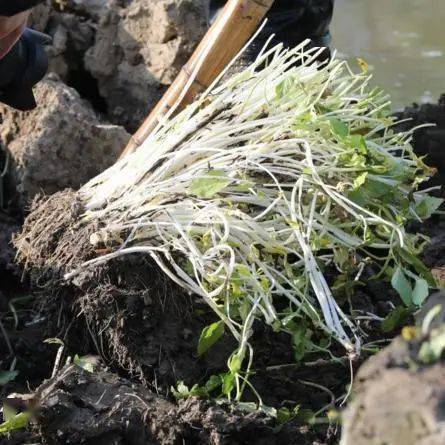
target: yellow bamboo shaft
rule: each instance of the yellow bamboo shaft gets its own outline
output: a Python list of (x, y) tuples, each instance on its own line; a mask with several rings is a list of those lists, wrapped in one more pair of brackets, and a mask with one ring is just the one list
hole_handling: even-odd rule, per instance
[(242, 48), (252, 36), (275, 0), (229, 0), (187, 63), (183, 68), (173, 83), (139, 129), (131, 139), (121, 156), (124, 156), (131, 153), (140, 146), (158, 124), (160, 118), (166, 114), (177, 102), (190, 80), (191, 75), (197, 68), (197, 64), (200, 60), (200, 67), (197, 71), (196, 75), (175, 111), (179, 111), (192, 102), (196, 96), (210, 85)]

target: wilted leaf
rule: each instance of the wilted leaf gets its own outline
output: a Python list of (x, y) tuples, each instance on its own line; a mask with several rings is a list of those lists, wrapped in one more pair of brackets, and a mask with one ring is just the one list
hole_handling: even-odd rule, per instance
[(252, 402), (239, 402), (235, 407), (241, 411), (248, 413), (253, 413), (258, 411), (258, 406), (256, 403)]
[(401, 335), (404, 340), (408, 342), (411, 342), (419, 338), (420, 330), (417, 326), (404, 326), (401, 332)]
[(266, 414), (268, 417), (277, 419), (277, 412), (276, 408), (265, 405), (261, 405), (258, 410)]
[(49, 338), (44, 340), (44, 343), (49, 344), (57, 344), (61, 346), (64, 346), (64, 342), (61, 339), (57, 338)]
[(369, 69), (369, 64), (363, 58), (359, 58), (359, 56), (356, 60), (361, 69), (364, 74), (368, 73)]

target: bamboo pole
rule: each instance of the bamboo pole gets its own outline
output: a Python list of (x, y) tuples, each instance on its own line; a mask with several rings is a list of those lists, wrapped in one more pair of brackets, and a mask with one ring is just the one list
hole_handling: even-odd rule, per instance
[[(121, 157), (131, 153), (138, 148), (158, 124), (160, 118), (166, 114), (176, 103), (183, 94), (182, 99), (175, 111), (179, 111), (192, 102), (196, 96), (210, 85), (249, 40), (274, 2), (274, 0), (229, 0), (187, 63), (183, 68), (173, 83), (136, 133), (130, 140)], [(191, 76), (196, 70), (199, 61), (200, 65), (192, 83), (190, 83)], [(188, 91), (183, 90), (189, 84)]]

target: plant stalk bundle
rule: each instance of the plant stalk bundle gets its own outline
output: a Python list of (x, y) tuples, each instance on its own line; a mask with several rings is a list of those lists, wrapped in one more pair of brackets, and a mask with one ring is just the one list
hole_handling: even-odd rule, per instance
[(81, 223), (93, 227), (89, 243), (98, 251), (106, 253), (83, 263), (66, 274), (67, 281), (88, 269), (129, 254), (148, 255), (167, 276), (186, 291), (205, 301), (220, 319), (203, 335), (202, 353), (226, 331), (235, 337), (239, 345), (228, 360), (229, 376), (224, 382), (225, 392), (229, 397), (234, 390), (238, 400), (249, 381), (254, 353), (252, 343), (256, 323), (266, 323), (273, 331), (301, 337), (311, 350), (328, 350), (331, 344), (340, 343), (351, 356), (359, 354), (361, 342), (366, 336), (354, 312), (338, 301), (338, 295), (345, 296), (367, 270), (374, 270), (374, 279), (390, 279), (406, 305), (421, 305), (434, 281), (417, 256), (426, 239), (405, 230), (406, 222), (428, 218), (442, 202), (417, 188), (433, 172), (413, 153), (410, 143), (413, 133), (397, 133), (389, 113), (389, 99), (381, 90), (368, 87), (370, 76), (365, 72), (354, 73), (345, 61), (334, 59), (321, 64), (316, 60), (323, 49), (308, 49), (306, 42), (288, 51), (280, 45), (270, 48), (266, 46), (251, 66), (220, 84), (223, 74), (192, 104), (175, 117), (163, 120), (138, 149), (81, 188), (78, 194), (85, 210)]

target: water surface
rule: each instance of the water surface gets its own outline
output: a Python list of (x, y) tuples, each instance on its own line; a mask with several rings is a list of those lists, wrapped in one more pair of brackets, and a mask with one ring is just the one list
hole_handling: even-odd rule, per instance
[(445, 0), (336, 0), (334, 17), (332, 25), (333, 45), (342, 57), (351, 58), (360, 57), (366, 60), (372, 69), (374, 77), (373, 83), (382, 87), (393, 97), (393, 108), (397, 109), (414, 102), (436, 101), (440, 94), (445, 92)]

